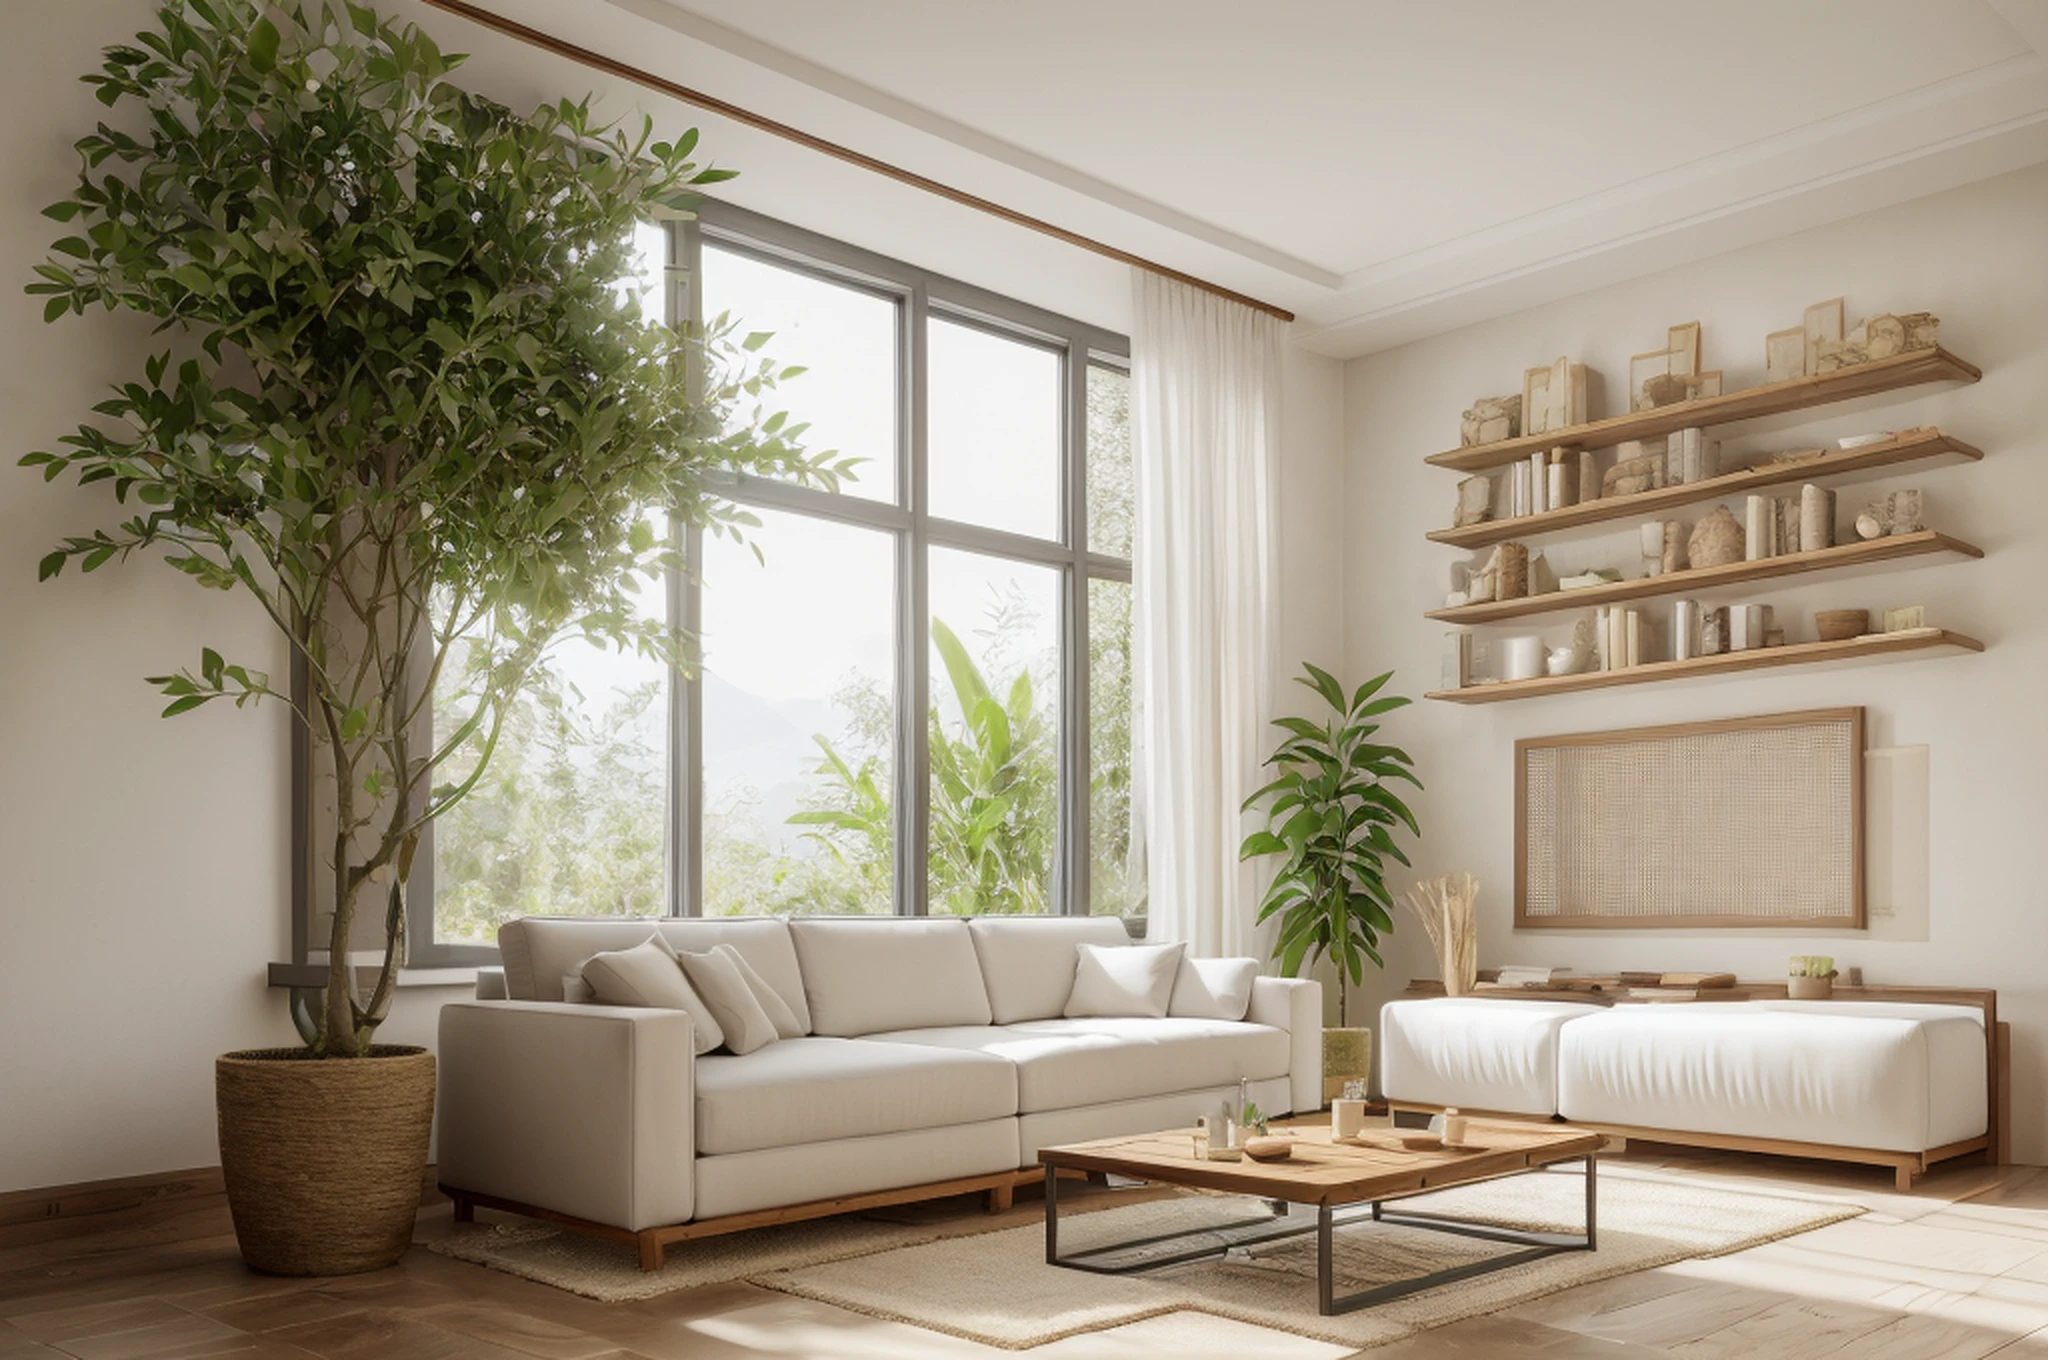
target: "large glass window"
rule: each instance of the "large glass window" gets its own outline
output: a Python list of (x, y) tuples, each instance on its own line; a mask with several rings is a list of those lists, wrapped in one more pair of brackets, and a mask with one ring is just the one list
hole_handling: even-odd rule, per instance
[(766, 510), (748, 545), (720, 538), (702, 550), (701, 696), (703, 909), (706, 914), (767, 914), (783, 912), (887, 913), (893, 909), (895, 716), (894, 618), (895, 550), (890, 536), (875, 530)]
[[(836, 453), (836, 490), (748, 477), (729, 489), (756, 522), (743, 542), (694, 534), (684, 543), (689, 566), (644, 603), (694, 634), (691, 665), (673, 673), (640, 658), (589, 651), (563, 659), (552, 683), (523, 698), (483, 785), (434, 829), (432, 930), (418, 961), (453, 960), (515, 914), (1143, 913), (1143, 852), (1132, 746), (1131, 585), (1133, 483), (1123, 339), (740, 211), (714, 206), (705, 219), (643, 240), (641, 277), (621, 282), (673, 324), (729, 328), (787, 374), (762, 400), (806, 427), (805, 444)], [(459, 697), (436, 701), (436, 724), (460, 723)]]

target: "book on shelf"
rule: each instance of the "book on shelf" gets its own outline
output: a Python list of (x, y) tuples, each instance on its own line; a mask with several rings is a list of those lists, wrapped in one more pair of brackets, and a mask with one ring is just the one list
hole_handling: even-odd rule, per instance
[(1495, 980), (1496, 985), (1507, 987), (1539, 987), (1552, 985), (1570, 970), (1546, 967), (1524, 966), (1504, 966), (1498, 970)]
[(1674, 987), (1691, 987), (1705, 989), (1733, 988), (1736, 982), (1735, 974), (1727, 972), (1668, 972), (1661, 975), (1660, 985)]
[(1631, 1002), (1653, 1003), (1731, 1001), (1746, 999), (1747, 991), (1730, 987), (1690, 987), (1643, 986), (1626, 988), (1622, 998)]

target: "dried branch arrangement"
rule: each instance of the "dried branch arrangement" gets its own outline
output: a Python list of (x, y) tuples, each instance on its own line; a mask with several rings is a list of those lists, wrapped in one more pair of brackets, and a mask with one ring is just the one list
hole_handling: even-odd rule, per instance
[(1433, 945), (1447, 995), (1456, 996), (1472, 993), (1477, 979), (1477, 951), (1475, 907), (1479, 884), (1469, 872), (1462, 871), (1414, 884), (1403, 896), (1403, 903), (1419, 918)]

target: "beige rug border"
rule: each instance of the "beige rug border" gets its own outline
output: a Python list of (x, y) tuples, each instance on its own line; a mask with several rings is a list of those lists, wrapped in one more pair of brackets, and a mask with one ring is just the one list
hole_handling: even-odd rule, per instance
[[(692, 1290), (732, 1283), (760, 1284), (769, 1274), (806, 1270), (898, 1250), (907, 1250), (949, 1240), (961, 1240), (1037, 1225), (986, 1221), (944, 1229), (917, 1229), (911, 1224), (895, 1225), (929, 1234), (882, 1246), (855, 1247), (850, 1244), (847, 1249), (795, 1266), (775, 1267), (764, 1273), (741, 1272), (718, 1280), (708, 1280), (695, 1284), (679, 1284), (627, 1298), (607, 1298), (520, 1273), (483, 1256), (460, 1250), (463, 1243), (488, 1241), (490, 1231), (456, 1233), (419, 1244), (444, 1258), (484, 1269), (607, 1306), (626, 1306)], [(1062, 1219), (1126, 1207), (1155, 1198), (1169, 1197), (1148, 1192), (1145, 1196), (1090, 1196), (1061, 1210)], [(575, 1228), (538, 1219), (520, 1219), (519, 1227), (551, 1228), (560, 1233), (575, 1233)], [(1179, 1304), (1159, 1312), (1181, 1311)], [(870, 1220), (882, 1225), (888, 1220)]]
[[(1010, 1341), (878, 1306), (849, 1302), (824, 1290), (809, 1290), (787, 1276), (807, 1266), (743, 1278), (745, 1283), (880, 1320), (913, 1326), (999, 1349), (1023, 1352), (1073, 1337), (1111, 1329), (1178, 1312), (1192, 1312), (1353, 1348), (1354, 1354), (1406, 1340), (1446, 1325), (1500, 1311), (1512, 1303), (1452, 1310), (1439, 1321), (1384, 1338), (1362, 1342), (1314, 1328), (1311, 1314), (1303, 1322), (1200, 1301), (1175, 1303), (1134, 1311), (1111, 1322), (1050, 1330), (1027, 1341)], [(1617, 1266), (1574, 1279), (1567, 1288), (1581, 1287), (1690, 1260), (1713, 1259), (1799, 1235), (1868, 1214), (1868, 1206), (1795, 1195), (1740, 1190), (1727, 1192), (1780, 1202), (1812, 1205), (1819, 1217), (1801, 1226), (1760, 1232), (1713, 1251), (1681, 1251), (1644, 1263)], [(1504, 1276), (1541, 1267), (1539, 1260), (1498, 1273)], [(1666, 1183), (1670, 1180), (1650, 1174), (1626, 1178)], [(855, 1256), (885, 1254), (890, 1248)]]

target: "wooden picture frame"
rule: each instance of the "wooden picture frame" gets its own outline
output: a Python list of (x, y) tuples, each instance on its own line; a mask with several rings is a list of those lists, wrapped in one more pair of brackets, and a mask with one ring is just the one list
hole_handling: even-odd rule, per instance
[(1865, 717), (1862, 707), (1842, 707), (1732, 719), (1521, 739), (1515, 745), (1515, 929), (1622, 929), (1764, 928), (1805, 931), (1865, 928), (1864, 783)]

